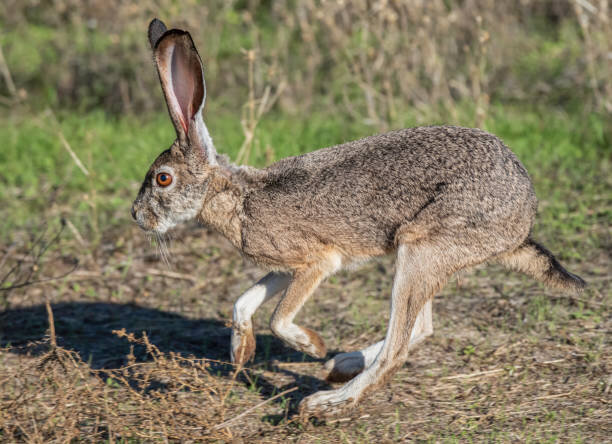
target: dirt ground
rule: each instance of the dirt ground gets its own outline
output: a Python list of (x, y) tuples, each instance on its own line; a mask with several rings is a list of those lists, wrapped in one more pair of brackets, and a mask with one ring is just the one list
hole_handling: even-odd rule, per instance
[[(79, 256), (79, 267), (62, 279), (40, 282), (0, 293), (0, 408), (0, 441), (59, 442), (149, 442), (153, 441), (190, 442), (576, 442), (595, 443), (612, 442), (610, 315), (612, 274), (610, 268), (612, 249), (609, 227), (602, 227), (601, 244), (578, 261), (565, 261), (569, 269), (585, 278), (591, 287), (578, 297), (551, 291), (522, 276), (490, 266), (477, 268), (454, 279), (434, 301), (434, 335), (413, 352), (408, 362), (387, 385), (355, 409), (338, 417), (303, 421), (296, 415), (299, 401), (316, 390), (332, 388), (324, 379), (323, 364), (288, 348), (269, 333), (268, 320), (275, 304), (265, 305), (255, 316), (257, 347), (255, 362), (238, 371), (228, 364), (232, 305), (239, 295), (264, 273), (242, 259), (223, 238), (193, 225), (175, 232), (169, 250), (170, 268), (163, 263), (154, 247), (135, 226), (105, 233), (95, 245), (64, 232), (37, 260), (31, 243), (16, 241), (0, 248), (2, 265), (33, 269), (33, 281), (68, 273), (74, 266), (73, 257)], [(328, 358), (339, 352), (359, 349), (381, 339), (385, 335), (394, 258), (385, 258), (330, 278), (300, 312), (297, 322), (320, 332), (330, 350)], [(55, 333), (50, 332), (46, 299), (51, 303)]]

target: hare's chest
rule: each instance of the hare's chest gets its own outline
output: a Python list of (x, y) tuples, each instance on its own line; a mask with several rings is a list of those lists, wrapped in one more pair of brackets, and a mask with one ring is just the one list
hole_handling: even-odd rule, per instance
[(294, 269), (314, 260), (326, 246), (306, 227), (301, 227), (297, 224), (289, 221), (278, 220), (278, 221), (265, 224), (244, 224), (242, 231), (242, 253), (256, 263), (267, 268), (278, 269)]

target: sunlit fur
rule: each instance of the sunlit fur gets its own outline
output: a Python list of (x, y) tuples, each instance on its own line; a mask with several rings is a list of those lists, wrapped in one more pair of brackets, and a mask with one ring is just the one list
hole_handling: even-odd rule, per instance
[[(138, 225), (145, 230), (158, 234), (163, 234), (179, 223), (195, 218), (202, 206), (208, 168), (202, 163), (202, 159), (197, 157), (197, 153), (184, 154), (178, 147), (178, 141), (171, 148), (165, 151), (155, 160), (146, 176), (134, 205)], [(159, 172), (171, 172), (173, 179), (172, 184), (167, 187), (159, 186), (154, 179)]]
[[(531, 181), (522, 163), (499, 138), (482, 130), (445, 126), (402, 129), (280, 160), (263, 170), (232, 165), (225, 157), (217, 155), (202, 116), (204, 82), (201, 64), (190, 35), (181, 30), (169, 30), (158, 36), (165, 26), (154, 21), (149, 34), (162, 87), (178, 140), (152, 164), (133, 207), (136, 220), (143, 229), (159, 236), (180, 222), (194, 218), (222, 233), (244, 256), (271, 272), (240, 298), (234, 311), (231, 356), (234, 363), (242, 365), (254, 356), (256, 344), (251, 317), (257, 308), (276, 294), (285, 291), (272, 316), (270, 330), (291, 347), (318, 358), (326, 357), (327, 349), (319, 334), (294, 322), (297, 313), (328, 275), (372, 257), (395, 253), (396, 261), (389, 326), (384, 341), (353, 355), (338, 356), (327, 364), (330, 379), (350, 381), (339, 389), (314, 393), (301, 402), (304, 414), (326, 414), (353, 405), (379, 387), (404, 363), (411, 348), (433, 332), (431, 300), (455, 272), (490, 260), (530, 275), (550, 286), (579, 291), (586, 283), (563, 268), (550, 252), (530, 238), (538, 204)], [(151, 179), (166, 167), (175, 179), (170, 187), (157, 187)], [(157, 238), (163, 256), (167, 255), (164, 238)]]

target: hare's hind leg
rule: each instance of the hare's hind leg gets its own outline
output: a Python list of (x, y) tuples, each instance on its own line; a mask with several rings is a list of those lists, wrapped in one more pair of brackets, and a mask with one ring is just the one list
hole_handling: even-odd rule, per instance
[(411, 244), (401, 244), (398, 250), (397, 269), (392, 291), (391, 316), (387, 334), (382, 347), (372, 364), (348, 383), (336, 390), (318, 392), (304, 399), (300, 406), (302, 413), (306, 414), (333, 413), (337, 410), (357, 403), (365, 394), (374, 390), (387, 381), (404, 362), (407, 357), (410, 340), (418, 316), (426, 304), (443, 285), (454, 271), (466, 264), (463, 257), (469, 262), (473, 258), (469, 251), (454, 251), (452, 255), (447, 254), (448, 249), (439, 244), (434, 245), (424, 239)]
[(290, 346), (311, 356), (318, 358), (324, 357), (327, 352), (324, 342), (317, 333), (307, 328), (298, 326), (292, 322), (306, 301), (315, 291), (325, 277), (338, 270), (341, 265), (341, 259), (339, 255), (332, 253), (320, 261), (307, 267), (295, 271), (291, 282), (285, 294), (276, 308), (271, 320), (270, 325), (272, 332)]
[(346, 382), (350, 380), (370, 365), (372, 364), (382, 348), (384, 342), (382, 340), (362, 350), (337, 354), (325, 363), (324, 367), (327, 372), (326, 381), (331, 382)]
[[(379, 342), (359, 351), (338, 354), (325, 363), (325, 368), (328, 372), (326, 379), (329, 382), (347, 382), (373, 363), (383, 346), (384, 340)], [(425, 304), (418, 315), (410, 337), (410, 341), (408, 345), (408, 350), (411, 350), (423, 341), (424, 339), (433, 334), (432, 309), (432, 300), (430, 299)]]
[(268, 274), (245, 292), (237, 301), (234, 306), (231, 345), (231, 359), (233, 363), (240, 364), (244, 364), (253, 358), (255, 351), (255, 340), (251, 318), (257, 309), (265, 302), (281, 291), (287, 288), (292, 277), (287, 273), (272, 272)]

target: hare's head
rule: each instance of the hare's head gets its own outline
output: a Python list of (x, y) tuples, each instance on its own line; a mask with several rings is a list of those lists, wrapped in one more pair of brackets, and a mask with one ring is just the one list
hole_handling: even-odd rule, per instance
[(161, 153), (153, 163), (146, 175), (138, 195), (132, 206), (132, 215), (143, 230), (161, 234), (178, 223), (194, 218), (201, 209), (211, 167), (216, 163), (215, 150), (201, 114), (204, 104), (206, 94), (202, 63), (189, 33), (175, 29), (168, 30), (161, 21), (154, 19), (149, 26), (149, 38), (154, 54), (154, 58), (170, 116), (176, 130), (177, 138), (170, 148)]

